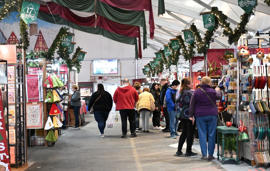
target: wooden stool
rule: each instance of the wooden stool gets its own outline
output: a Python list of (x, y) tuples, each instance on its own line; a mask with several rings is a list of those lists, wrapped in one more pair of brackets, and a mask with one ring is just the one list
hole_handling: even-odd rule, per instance
[[(218, 126), (217, 129), (217, 135), (221, 134), (222, 151), (220, 156), (219, 149), (220, 142), (219, 141), (219, 136), (217, 139), (217, 144), (218, 148), (217, 155), (219, 161), (219, 157), (221, 157), (221, 161), (223, 164), (225, 160), (230, 159), (228, 160), (232, 159), (236, 161), (237, 164), (239, 162), (238, 145), (238, 135), (239, 133), (238, 128), (234, 127), (220, 126)], [(231, 134), (235, 135), (236, 139), (236, 159), (232, 158), (230, 158), (224, 157), (224, 156), (225, 136), (229, 134)]]

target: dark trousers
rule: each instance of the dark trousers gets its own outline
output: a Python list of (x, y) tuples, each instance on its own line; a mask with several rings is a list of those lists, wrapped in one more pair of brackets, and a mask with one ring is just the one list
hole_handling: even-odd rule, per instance
[(140, 126), (140, 113), (137, 111), (135, 111), (135, 115), (136, 121), (135, 119), (136, 124), (136, 128), (139, 128)]
[(186, 151), (187, 153), (192, 151), (192, 147), (194, 136), (195, 125), (192, 125), (192, 121), (191, 121), (187, 119), (185, 119), (181, 120), (181, 121), (183, 125), (182, 133), (179, 139), (178, 146), (178, 152), (182, 151), (182, 148), (185, 141), (187, 142), (187, 146)]
[(152, 122), (154, 127), (159, 127), (160, 125), (160, 111), (158, 110), (157, 110), (153, 111), (153, 113)]
[(166, 126), (165, 129), (170, 129), (170, 118), (168, 113), (167, 108), (163, 108), (163, 113), (165, 117)]
[(135, 119), (135, 110), (133, 109), (123, 109), (125, 110), (120, 110), (121, 119), (122, 125), (122, 135), (126, 135), (127, 133), (127, 119), (129, 120), (130, 128), (130, 130), (131, 134), (135, 133), (136, 126)]
[(109, 114), (109, 112), (101, 111), (94, 111), (94, 115), (96, 122), (97, 120), (99, 130), (101, 134), (104, 134), (104, 130), (106, 126), (106, 122), (108, 118)]
[(75, 127), (79, 127), (79, 118), (80, 110), (80, 106), (73, 106), (74, 113), (75, 119)]

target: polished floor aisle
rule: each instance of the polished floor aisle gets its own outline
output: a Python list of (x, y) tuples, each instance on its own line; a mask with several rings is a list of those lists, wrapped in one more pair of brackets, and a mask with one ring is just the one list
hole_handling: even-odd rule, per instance
[(190, 171), (202, 170), (209, 171), (214, 171), (223, 170), (219, 165), (214, 162), (201, 161), (199, 156), (190, 158), (174, 156), (176, 149), (170, 146), (177, 143), (177, 140), (168, 138), (169, 134), (156, 130), (151, 130), (151, 133), (138, 133), (138, 137), (122, 139), (120, 138), (121, 132), (120, 122), (112, 128), (106, 128), (105, 133), (105, 138), (99, 137), (96, 121), (93, 121), (93, 116), (88, 115), (87, 119), (91, 122), (79, 130), (70, 128), (64, 132), (54, 147), (34, 147), (29, 149), (29, 159), (32, 164), (27, 171), (153, 171), (173, 171), (177, 170)]

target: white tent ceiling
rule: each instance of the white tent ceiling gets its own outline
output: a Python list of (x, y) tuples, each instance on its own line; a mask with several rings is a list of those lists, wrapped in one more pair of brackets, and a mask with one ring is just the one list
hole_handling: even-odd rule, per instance
[[(165, 0), (166, 13), (161, 16), (157, 16), (158, 4), (158, 0), (152, 0), (153, 8), (155, 16), (155, 22), (156, 26), (155, 37), (154, 41), (161, 43), (159, 48), (163, 48), (162, 44), (167, 44), (170, 38), (174, 38), (176, 36), (180, 34), (183, 29), (189, 28), (192, 23), (196, 23), (195, 24), (201, 33), (202, 38), (206, 30), (203, 26), (202, 18), (199, 13), (203, 12), (210, 11), (212, 7), (216, 6), (225, 14), (229, 17), (229, 21), (234, 28), (240, 21), (240, 17), (244, 12), (238, 5), (238, 0), (174, 0)], [(258, 5), (255, 10), (255, 15), (251, 17), (249, 24), (247, 26), (248, 31), (255, 33), (259, 31), (265, 32), (270, 30), (270, 23), (268, 22), (270, 19), (270, 8), (262, 0), (258, 0)], [(222, 36), (222, 30), (220, 27), (215, 35), (214, 41), (211, 45), (212, 48), (227, 48), (231, 46), (227, 43), (227, 38)], [(158, 46), (150, 41), (148, 42), (154, 46)]]

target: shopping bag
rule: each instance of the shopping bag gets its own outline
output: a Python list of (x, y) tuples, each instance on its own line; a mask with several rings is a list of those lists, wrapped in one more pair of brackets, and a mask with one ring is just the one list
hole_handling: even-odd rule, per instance
[(113, 126), (114, 126), (117, 121), (118, 123), (118, 116), (116, 112), (114, 112), (110, 114), (107, 122), (107, 128), (113, 128)]

